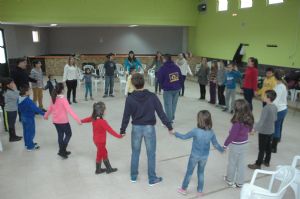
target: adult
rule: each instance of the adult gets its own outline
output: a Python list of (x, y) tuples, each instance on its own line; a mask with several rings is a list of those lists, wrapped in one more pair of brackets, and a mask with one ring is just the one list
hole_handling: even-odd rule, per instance
[(157, 74), (159, 70), (163, 64), (163, 59), (162, 54), (158, 51), (157, 50), (156, 56), (154, 58), (152, 63), (150, 67), (155, 71), (155, 93), (157, 94), (158, 90), (160, 95), (161, 93), (161, 86), (158, 81)]
[(217, 75), (217, 80), (218, 100), (218, 105), (216, 106), (223, 107), (225, 106), (225, 97), (224, 93), (225, 89), (226, 73), (225, 65), (223, 60), (220, 60), (219, 63), (219, 67)]
[(26, 70), (27, 62), (27, 60), (25, 58), (21, 58), (17, 60), (17, 66), (11, 73), (11, 77), (14, 81), (18, 90), (20, 91), (20, 89), (24, 86), (29, 86), (29, 82), (31, 82), (36, 83), (37, 81), (29, 76)]
[(107, 57), (107, 61), (104, 63), (105, 77), (105, 92), (103, 98), (108, 97), (108, 94), (110, 97), (114, 97), (113, 93), (114, 85), (114, 76), (116, 69), (116, 64), (113, 60), (113, 54), (111, 53), (106, 56)]
[(207, 60), (206, 58), (202, 58), (200, 67), (196, 75), (198, 77), (198, 81), (200, 89), (200, 96), (199, 100), (205, 100), (206, 92), (206, 86), (208, 83), (208, 79), (210, 71), (209, 66), (208, 68)]
[(160, 70), (158, 72), (158, 80), (161, 85), (164, 92), (163, 93), (164, 105), (165, 111), (170, 122), (174, 123), (176, 109), (180, 90), (181, 88), (181, 80), (182, 76), (180, 68), (172, 61), (172, 59), (171, 55), (167, 54), (165, 55), (164, 56), (164, 63)]
[(140, 63), (139, 59), (136, 58), (134, 52), (132, 51), (130, 51), (128, 57), (125, 59), (124, 64), (125, 68), (128, 74), (130, 70), (130, 68), (135, 68), (136, 72), (140, 72), (140, 68), (142, 67), (141, 62)]
[(273, 104), (275, 104), (277, 108), (277, 119), (275, 123), (275, 131), (273, 135), (272, 144), (272, 152), (275, 153), (277, 152), (277, 146), (281, 139), (282, 133), (283, 122), (288, 111), (287, 103), (287, 99), (288, 93), (287, 85), (284, 79), (284, 74), (283, 70), (276, 70), (274, 74), (277, 83), (274, 89), (276, 93), (277, 96), (273, 102)]
[(79, 68), (76, 66), (74, 57), (72, 56), (71, 55), (68, 59), (68, 63), (65, 65), (64, 70), (63, 78), (63, 82), (65, 82), (67, 87), (67, 99), (69, 103), (70, 105), (71, 103), (71, 99), (70, 101), (71, 94), (72, 92), (73, 98), (73, 103), (77, 103), (76, 98), (76, 92), (77, 84), (80, 74)]
[(181, 71), (182, 76), (181, 85), (182, 89), (181, 87), (181, 94), (179, 95), (184, 96), (185, 86), (185, 82), (187, 74), (193, 75), (190, 68), (188, 63), (186, 59), (186, 57), (184, 53), (180, 53), (178, 56), (178, 60), (177, 58), (176, 63), (179, 67)]
[(34, 64), (34, 68), (31, 70), (30, 77), (38, 81), (36, 83), (32, 83), (33, 97), (34, 104), (35, 102), (36, 104), (38, 100), (39, 108), (45, 112), (47, 112), (46, 111), (43, 106), (43, 87), (44, 89), (43, 82), (43, 73), (41, 68), (42, 64), (41, 61), (34, 61), (33, 66)]
[(251, 111), (252, 110), (253, 110), (252, 100), (257, 89), (258, 79), (258, 61), (256, 58), (252, 57), (248, 58), (248, 65), (245, 72), (243, 84), (243, 88), (244, 96), (245, 100), (249, 103)]
[(158, 183), (162, 181), (162, 177), (157, 177), (155, 170), (156, 154), (156, 133), (155, 128), (156, 120), (155, 111), (163, 124), (167, 126), (170, 133), (173, 129), (172, 126), (163, 110), (162, 106), (157, 96), (144, 88), (144, 83), (145, 83), (143, 75), (138, 73), (134, 73), (132, 77), (132, 83), (136, 89), (133, 93), (126, 98), (126, 100), (122, 122), (120, 131), (124, 136), (131, 116), (132, 119), (132, 124), (131, 145), (132, 149), (131, 162), (131, 182), (137, 182), (138, 172), (139, 159), (141, 148), (141, 144), (143, 139), (145, 140), (148, 162), (148, 175), (149, 185), (151, 186)]

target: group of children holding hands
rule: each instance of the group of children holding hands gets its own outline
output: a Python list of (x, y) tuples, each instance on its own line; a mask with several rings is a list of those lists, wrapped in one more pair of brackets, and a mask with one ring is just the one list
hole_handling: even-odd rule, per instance
[[(274, 130), (274, 124), (276, 120), (277, 108), (272, 103), (276, 97), (276, 92), (271, 89), (264, 90), (263, 101), (265, 105), (262, 111), (261, 116), (257, 124), (254, 124), (254, 118), (248, 102), (243, 99), (235, 100), (235, 94), (236, 80), (241, 77), (235, 65), (229, 65), (224, 73), (224, 84), (221, 85), (217, 82), (213, 82), (220, 86), (226, 86), (226, 91), (225, 102), (219, 99), (219, 105), (224, 106), (224, 110), (232, 112), (233, 116), (231, 120), (232, 126), (224, 143), (223, 147), (217, 142), (216, 135), (213, 130), (213, 120), (209, 111), (205, 110), (201, 110), (197, 115), (197, 126), (186, 134), (182, 134), (173, 130), (168, 131), (177, 138), (184, 140), (193, 138), (192, 148), (185, 176), (182, 185), (178, 190), (178, 192), (185, 195), (194, 169), (197, 165), (198, 183), (197, 191), (199, 196), (203, 196), (204, 174), (205, 166), (207, 162), (210, 149), (210, 143), (221, 153), (229, 149), (227, 173), (224, 179), (230, 187), (242, 187), (244, 180), (244, 175), (246, 166), (245, 162), (247, 151), (248, 135), (253, 129), (259, 132), (259, 153), (255, 164), (249, 166), (249, 168), (260, 168), (261, 165), (269, 166), (271, 157), (271, 148), (270, 144)], [(15, 123), (17, 115), (17, 111), (20, 111), (23, 128), (23, 133), (25, 146), (28, 151), (36, 150), (40, 148), (38, 144), (34, 142), (35, 132), (35, 115), (40, 114), (47, 120), (50, 116), (57, 131), (59, 148), (58, 155), (65, 159), (72, 153), (66, 149), (72, 135), (71, 127), (69, 122), (68, 115), (71, 115), (78, 124), (87, 123), (92, 123), (93, 133), (93, 141), (97, 148), (96, 165), (95, 174), (116, 172), (118, 170), (111, 166), (108, 157), (106, 146), (106, 134), (107, 132), (117, 138), (121, 138), (125, 135), (115, 132), (104, 118), (106, 107), (103, 102), (98, 102), (93, 104), (93, 110), (91, 115), (84, 119), (80, 119), (73, 111), (64, 95), (64, 87), (63, 83), (58, 83), (49, 77), (50, 84), (45, 87), (51, 89), (51, 104), (46, 112), (37, 107), (35, 103), (30, 99), (30, 87), (24, 86), (18, 92), (12, 79), (7, 79), (3, 85), (5, 101), (5, 109), (8, 114), (8, 118), (10, 137), (10, 141), (17, 141), (21, 139), (15, 132)], [(145, 78), (141, 74), (132, 72), (132, 76), (137, 76), (141, 79)], [(215, 73), (214, 78), (219, 79), (223, 79)], [(106, 168), (101, 168), (102, 161)], [(139, 92), (144, 89), (129, 92)], [(133, 112), (131, 118), (136, 117)], [(223, 71), (224, 66), (220, 65)], [(229, 104), (231, 98), (231, 107)], [(51, 82), (55, 83), (54, 87)]]

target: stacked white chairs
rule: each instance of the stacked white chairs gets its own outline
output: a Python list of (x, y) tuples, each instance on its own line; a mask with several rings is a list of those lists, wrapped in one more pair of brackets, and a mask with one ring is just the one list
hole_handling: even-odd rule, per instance
[[(300, 170), (298, 169), (297, 168), (297, 164), (300, 159), (300, 156), (295, 156), (293, 159), (293, 161), (291, 166), (294, 168), (295, 168), (296, 172), (295, 178), (293, 182), (290, 184), (292, 185), (290, 185), (293, 190), (295, 194), (295, 198), (298, 199), (300, 199)], [(276, 178), (277, 179), (281, 180), (284, 176), (277, 175)], [(282, 167), (281, 165), (276, 167), (278, 168), (278, 169)]]
[[(290, 166), (283, 166), (274, 171), (258, 170), (255, 170), (250, 183), (244, 184), (242, 189), (241, 192), (241, 199), (282, 199), (287, 189), (293, 182), (295, 178), (296, 170), (294, 167)], [(268, 188), (261, 187), (254, 184), (257, 176), (259, 174), (271, 175), (271, 179)], [(274, 183), (275, 179), (279, 180), (280, 184), (278, 189), (274, 192), (273, 193), (274, 187)], [(283, 177), (279, 179), (277, 176), (281, 176)]]
[(105, 87), (105, 82), (103, 78), (104, 74), (104, 64), (99, 64), (97, 67), (97, 68), (99, 72), (99, 78), (94, 78), (93, 81), (95, 91), (97, 92), (98, 88), (98, 84), (102, 82), (103, 84), (103, 91)]
[(155, 70), (153, 69), (149, 69), (148, 72), (148, 80), (150, 85), (153, 86), (155, 82)]

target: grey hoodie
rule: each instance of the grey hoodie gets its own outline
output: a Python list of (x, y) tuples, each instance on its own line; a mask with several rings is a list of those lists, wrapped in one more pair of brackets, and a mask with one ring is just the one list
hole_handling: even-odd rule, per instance
[(8, 89), (4, 94), (5, 104), (5, 111), (10, 112), (19, 110), (18, 109), (18, 105), (19, 91), (15, 90)]

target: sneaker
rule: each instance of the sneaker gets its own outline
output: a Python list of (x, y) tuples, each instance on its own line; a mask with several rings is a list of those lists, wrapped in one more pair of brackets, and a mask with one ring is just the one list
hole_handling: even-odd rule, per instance
[(133, 183), (136, 183), (137, 182), (137, 178), (135, 177), (131, 177), (131, 180), (129, 180)]
[(61, 159), (67, 159), (68, 157), (66, 153), (59, 152), (57, 155), (59, 155), (59, 156), (63, 158)]
[(66, 151), (66, 155), (71, 155), (71, 151)]
[(229, 109), (225, 108), (224, 107), (223, 112), (227, 112), (228, 110)]
[(204, 195), (204, 193), (202, 192), (197, 192), (197, 197), (203, 197)]
[(79, 103), (75, 100), (73, 100), (73, 103)]
[(163, 179), (161, 178), (163, 177), (157, 177), (154, 181), (150, 182), (149, 181), (149, 186), (153, 186), (158, 184), (161, 183)]
[(224, 180), (227, 184), (229, 187), (236, 188), (236, 184), (233, 182), (227, 180), (227, 176), (224, 176)]
[(183, 195), (187, 195), (187, 191), (181, 188), (178, 188), (177, 192)]
[(39, 145), (35, 145), (33, 148), (29, 149), (27, 147), (27, 151), (31, 152), (32, 151), (40, 149), (40, 146)]
[(22, 137), (18, 136), (13, 136), (15, 137), (10, 137), (9, 140), (9, 142), (16, 142), (22, 140)]
[(248, 164), (248, 168), (255, 170), (256, 169), (261, 169), (261, 166), (254, 163), (255, 164)]
[(68, 100), (69, 104), (71, 105), (72, 104), (71, 101)]
[(109, 96), (105, 94), (104, 96), (103, 94), (103, 98), (105, 98)]
[(242, 188), (244, 186), (241, 184), (235, 184), (236, 188)]
[(116, 97), (112, 94), (108, 95), (111, 97)]

